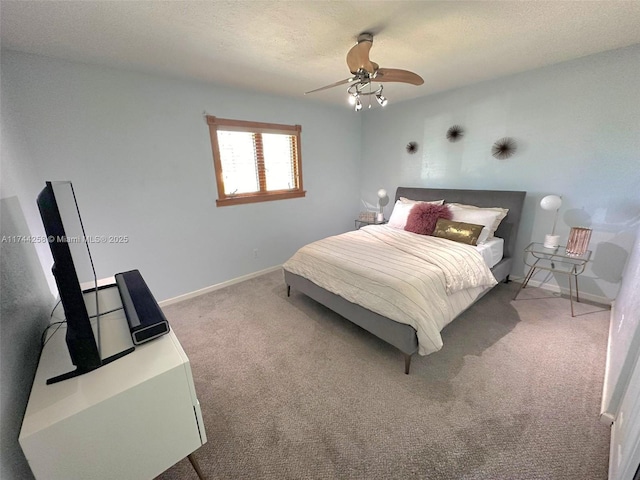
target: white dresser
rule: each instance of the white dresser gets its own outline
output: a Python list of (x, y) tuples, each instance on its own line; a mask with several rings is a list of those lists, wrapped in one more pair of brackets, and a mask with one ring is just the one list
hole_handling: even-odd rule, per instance
[[(19, 437), (19, 442), (36, 479), (84, 480), (89, 479), (151, 479), (192, 453), (206, 442), (206, 435), (196, 394), (189, 361), (173, 331), (147, 343), (135, 347), (135, 351), (96, 370), (52, 385), (46, 385), (46, 379), (73, 370), (65, 343), (66, 331), (64, 325), (46, 342), (40, 359)], [(124, 312), (119, 310), (102, 317), (100, 331), (103, 358), (132, 345)], [(107, 311), (119, 302), (117, 287), (100, 290), (100, 311)], [(95, 299), (86, 301), (90, 316), (95, 310)], [(55, 331), (53, 326), (48, 333)]]

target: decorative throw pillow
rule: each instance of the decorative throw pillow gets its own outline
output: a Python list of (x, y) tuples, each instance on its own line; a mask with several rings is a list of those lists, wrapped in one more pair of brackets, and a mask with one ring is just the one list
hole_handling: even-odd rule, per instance
[(433, 234), (435, 236), (470, 245), (476, 245), (479, 237), (484, 227), (483, 225), (452, 221), (447, 219), (438, 219)]
[(435, 229), (436, 223), (439, 219), (451, 219), (452, 215), (449, 209), (446, 205), (437, 205), (430, 203), (417, 203), (413, 205), (404, 228), (407, 231), (419, 234), (427, 235), (431, 235)]

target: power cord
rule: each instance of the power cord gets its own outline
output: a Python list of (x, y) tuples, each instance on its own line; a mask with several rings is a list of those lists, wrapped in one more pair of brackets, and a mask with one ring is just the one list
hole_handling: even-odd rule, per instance
[(52, 310), (50, 315), (50, 319), (54, 317), (53, 316), (55, 312), (56, 309), (61, 302), (61, 299), (59, 299), (54, 306)]
[[(46, 327), (41, 336), (41, 348), (43, 348), (46, 344), (55, 334), (60, 327), (67, 322), (65, 318), (61, 321), (51, 323)], [(55, 311), (60, 304), (62, 300), (58, 300), (54, 306), (51, 312), (50, 316), (50, 320), (53, 318)], [(116, 308), (112, 309), (105, 312), (101, 312), (100, 315), (106, 315), (123, 309), (122, 305), (121, 307)], [(45, 337), (49, 329), (54, 326), (57, 326), (51, 335), (45, 340)], [(88, 318), (96, 318), (99, 316), (97, 315), (92, 315)]]
[[(66, 318), (61, 321), (51, 323), (45, 328), (41, 336), (41, 348), (43, 348), (49, 340), (66, 321)], [(53, 318), (55, 311), (62, 301), (59, 299), (54, 306), (50, 314), (50, 320)], [(45, 340), (45, 336), (50, 328), (57, 325), (57, 326), (53, 333)]]
[[(48, 325), (43, 332), (41, 338), (41, 349), (42, 347), (43, 349), (46, 344), (53, 336), (62, 325), (66, 323), (66, 320), (62, 320), (64, 321), (55, 322)], [(51, 335), (45, 340), (45, 337), (48, 329), (56, 325), (57, 325), (57, 327)]]
[[(120, 307), (109, 310), (105, 312), (100, 312), (99, 315), (103, 316), (120, 310), (122, 310), (125, 308), (122, 306)], [(92, 315), (88, 318), (97, 318), (98, 316), (98, 314), (95, 315)]]

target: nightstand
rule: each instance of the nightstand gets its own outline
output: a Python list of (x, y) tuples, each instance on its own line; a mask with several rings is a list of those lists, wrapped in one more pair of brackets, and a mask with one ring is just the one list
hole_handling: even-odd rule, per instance
[(388, 221), (386, 218), (385, 220), (381, 222), (375, 221), (369, 221), (356, 219), (355, 222), (355, 228), (358, 229), (362, 227), (362, 226), (373, 225), (380, 225), (388, 223)]
[(566, 253), (566, 246), (560, 246), (553, 248), (544, 247), (543, 243), (532, 242), (524, 249), (524, 261), (526, 265), (530, 267), (520, 287), (514, 297), (514, 301), (522, 289), (526, 287), (531, 278), (537, 270), (544, 270), (567, 275), (569, 280), (571, 312), (572, 317), (574, 316), (573, 301), (573, 289), (571, 277), (573, 277), (575, 282), (576, 296), (576, 301), (579, 302), (578, 276), (583, 273), (590, 259), (592, 252), (588, 249), (581, 255), (575, 255)]

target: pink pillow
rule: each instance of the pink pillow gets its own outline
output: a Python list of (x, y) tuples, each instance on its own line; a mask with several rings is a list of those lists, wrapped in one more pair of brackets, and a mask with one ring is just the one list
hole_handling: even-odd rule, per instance
[(440, 217), (448, 220), (452, 220), (452, 214), (447, 205), (436, 205), (428, 203), (418, 203), (411, 209), (404, 229), (417, 234), (430, 235), (434, 232), (437, 221)]

